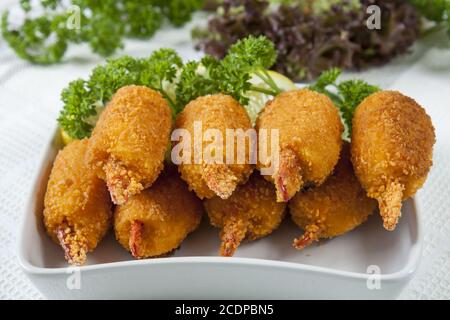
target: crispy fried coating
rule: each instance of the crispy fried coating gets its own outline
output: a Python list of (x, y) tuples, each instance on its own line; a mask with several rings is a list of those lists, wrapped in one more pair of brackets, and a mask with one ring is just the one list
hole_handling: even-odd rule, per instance
[(366, 196), (365, 192), (354, 174), (350, 158), (350, 147), (348, 143), (344, 143), (340, 159), (333, 173), (321, 186), (297, 193), (289, 202), (290, 213), (293, 221), (304, 231), (303, 235), (294, 240), (293, 246), (298, 249), (302, 249), (321, 238), (329, 238), (341, 235), (355, 228), (367, 220), (368, 216), (376, 209), (376, 201)]
[(171, 111), (165, 99), (157, 92), (146, 87), (138, 86), (127, 86), (118, 90), (102, 113), (92, 134), (86, 159), (91, 168), (97, 172), (98, 176), (105, 180), (114, 203), (123, 204), (132, 196), (139, 193), (144, 189), (148, 187), (155, 181), (163, 167), (164, 156), (168, 145), (172, 121)]
[(414, 195), (423, 184), (432, 165), (432, 151), (435, 140), (434, 128), (430, 118), (422, 107), (412, 99), (398, 92), (392, 91), (382, 91), (367, 97), (356, 109), (352, 123), (353, 127), (352, 136), (352, 160), (357, 177), (367, 192), (368, 196), (377, 200), (385, 229), (394, 230), (401, 214), (401, 201)]
[(132, 254), (137, 259), (161, 256), (170, 252), (178, 247), (188, 234), (196, 229), (200, 222), (203, 212), (202, 203), (180, 178), (176, 169), (168, 166), (153, 185), (139, 194), (133, 197), (126, 204), (116, 207), (114, 222), (115, 235), (120, 244)]
[[(252, 171), (252, 167), (249, 163), (249, 139), (245, 137), (245, 150), (237, 149), (238, 139), (234, 137), (234, 151), (230, 150), (234, 155), (234, 163), (226, 164), (227, 145), (226, 141), (227, 129), (242, 129), (244, 133), (252, 128), (250, 119), (244, 108), (231, 96), (217, 94), (200, 97), (190, 102), (178, 116), (176, 122), (176, 129), (187, 129), (191, 135), (191, 164), (181, 163), (178, 167), (182, 177), (188, 184), (190, 189), (195, 191), (200, 198), (211, 198), (216, 195), (224, 199), (228, 198), (239, 184), (245, 183)], [(207, 159), (205, 151), (211, 143), (217, 143), (217, 141), (207, 141), (203, 135), (209, 129), (217, 130), (221, 133), (223, 140), (221, 144), (223, 147), (220, 155), (213, 154), (214, 159)], [(194, 128), (196, 123), (201, 125), (201, 134), (198, 139)], [(239, 152), (245, 153), (243, 160), (240, 164), (238, 157)], [(220, 156), (220, 163), (214, 162), (215, 158)], [(197, 158), (195, 149), (203, 157)]]
[[(305, 185), (320, 185), (331, 173), (338, 160), (342, 142), (341, 136), (343, 131), (343, 127), (338, 110), (327, 96), (305, 89), (283, 92), (269, 102), (258, 117), (256, 125), (258, 131), (265, 129), (270, 130), (279, 129), (279, 164), (275, 169), (272, 176), (265, 176), (275, 184), (277, 196), (277, 201), (286, 202)], [(268, 166), (258, 160), (258, 167), (263, 168)], [(264, 142), (259, 136), (259, 150)]]
[(204, 201), (204, 205), (210, 219), (212, 225), (222, 229), (221, 234), (221, 241), (220, 254), (223, 256), (232, 256), (243, 239), (254, 240), (263, 237), (269, 234), (277, 228), (283, 219), (286, 205), (285, 203), (276, 202), (276, 196), (274, 186), (266, 180), (256, 171), (250, 177), (246, 184), (239, 186), (233, 194), (229, 198), (224, 200), (219, 197), (215, 197)]
[(61, 245), (64, 250), (66, 259), (70, 264), (81, 265), (85, 263), (87, 252), (94, 250), (111, 225), (111, 209), (112, 205), (106, 185), (100, 178), (85, 165), (84, 159), (88, 146), (88, 139), (72, 142), (59, 152), (54, 162), (47, 186), (44, 203), (44, 224), (47, 232), (53, 240)]

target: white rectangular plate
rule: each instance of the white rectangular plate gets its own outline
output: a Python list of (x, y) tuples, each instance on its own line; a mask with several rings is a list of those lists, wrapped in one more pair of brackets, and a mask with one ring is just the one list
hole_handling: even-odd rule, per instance
[(93, 253), (89, 254), (87, 265), (80, 268), (68, 268), (61, 249), (49, 239), (44, 230), (42, 221), (43, 199), (49, 173), (56, 153), (62, 145), (56, 133), (42, 157), (42, 163), (35, 180), (34, 188), (31, 192), (20, 235), (19, 256), (22, 267), (39, 289), (49, 298), (80, 298), (84, 299), (145, 298), (161, 299), (166, 298), (206, 299), (223, 298), (248, 299), (263, 299), (354, 298), (359, 299), (382, 298), (396, 298), (411, 278), (419, 263), (422, 242), (417, 205), (412, 198), (404, 203), (401, 220), (395, 232), (389, 232), (383, 229), (379, 215), (375, 213), (364, 225), (347, 234), (300, 251), (293, 249), (291, 245), (293, 238), (299, 235), (300, 231), (288, 218), (272, 235), (257, 241), (242, 244), (234, 258), (217, 257), (219, 247), (218, 230), (209, 226), (206, 215), (200, 228), (189, 236), (171, 257), (136, 261), (116, 242), (111, 232)]

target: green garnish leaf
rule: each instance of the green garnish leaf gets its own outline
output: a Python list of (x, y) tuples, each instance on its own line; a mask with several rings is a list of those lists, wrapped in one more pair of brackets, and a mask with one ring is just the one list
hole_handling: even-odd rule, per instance
[[(61, 126), (68, 135), (73, 138), (89, 137), (98, 114), (119, 88), (129, 85), (143, 85), (158, 91), (167, 99), (175, 115), (183, 109), (185, 105), (195, 98), (209, 94), (220, 93), (231, 95), (242, 104), (246, 105), (249, 101), (245, 93), (252, 90), (275, 96), (282, 91), (275, 83), (266, 70), (271, 67), (276, 59), (276, 53), (272, 43), (266, 37), (248, 37), (237, 42), (228, 55), (221, 62), (210, 56), (206, 56), (199, 61), (191, 61), (184, 64), (176, 52), (172, 49), (162, 49), (155, 51), (149, 58), (138, 59), (127, 56), (108, 60), (106, 64), (94, 68), (88, 80), (75, 80), (64, 90), (61, 97), (64, 107), (58, 120)], [(254, 86), (249, 82), (253, 74), (258, 75), (271, 88)]]
[(380, 91), (379, 87), (369, 84), (361, 80), (349, 80), (341, 82), (337, 86), (338, 90), (341, 101), (339, 105), (343, 118), (349, 129), (349, 132), (351, 132), (352, 126), (352, 119), (355, 111), (357, 107), (365, 98), (378, 91)]
[(342, 71), (338, 68), (332, 68), (330, 69), (325, 71), (321, 73), (319, 77), (317, 78), (316, 82), (309, 87), (312, 90), (319, 92), (325, 92), (326, 88), (331, 85), (335, 84), (337, 78), (341, 75)]
[(81, 79), (70, 82), (68, 87), (63, 90), (61, 94), (61, 99), (64, 104), (64, 108), (61, 112), (58, 121), (62, 128), (73, 138), (80, 139), (86, 137), (91, 131), (94, 126), (86, 121), (90, 116), (96, 116), (95, 100), (88, 89), (85, 81)]
[(442, 28), (447, 30), (447, 33), (450, 37), (450, 0), (409, 0), (417, 9), (421, 14), (424, 17), (430, 21), (434, 21), (436, 24), (435, 26), (425, 30), (425, 33), (436, 30), (442, 29)]
[[(104, 0), (100, 1), (84, 0), (72, 0), (68, 2), (57, 0), (42, 0), (34, 2), (27, 0), (21, 0), (20, 4), (25, 16), (25, 22), (18, 28), (12, 27), (8, 20), (9, 12), (5, 11), (2, 17), (1, 29), (3, 37), (18, 56), (33, 63), (42, 64), (52, 64), (61, 61), (69, 44), (88, 43), (93, 52), (106, 57), (111, 55), (123, 47), (123, 37), (144, 38), (150, 38), (163, 24), (167, 20), (176, 26), (180, 26), (190, 20), (193, 12), (201, 8), (205, 0)], [(80, 9), (79, 13), (80, 23), (79, 28), (68, 28), (67, 23), (76, 13), (70, 10), (74, 6)], [(35, 4), (39, 4), (44, 9), (40, 15), (33, 14)]]
[(341, 73), (341, 69), (334, 68), (323, 72), (315, 83), (309, 86), (309, 89), (322, 93), (328, 96), (334, 103), (338, 107), (342, 117), (348, 129), (346, 138), (349, 139), (350, 137), (352, 126), (352, 119), (357, 106), (368, 96), (380, 90), (378, 86), (371, 85), (362, 80), (349, 80), (338, 83), (337, 80)]
[(141, 83), (145, 83), (150, 87), (156, 90), (161, 90), (163, 81), (173, 81), (176, 75), (177, 70), (182, 67), (183, 63), (181, 59), (176, 52), (172, 49), (164, 48), (154, 52), (148, 59), (142, 59), (142, 66), (143, 70), (141, 76)]
[(450, 1), (446, 0), (409, 0), (420, 12), (424, 17), (432, 21), (441, 22), (445, 17), (446, 10), (450, 8)]
[(276, 60), (276, 51), (273, 42), (263, 36), (256, 37), (250, 36), (242, 40), (240, 40), (230, 47), (227, 56), (223, 59), (222, 64), (230, 69), (235, 68), (243, 69), (253, 71), (259, 69), (268, 69), (273, 66)]
[(189, 102), (197, 97), (215, 93), (218, 92), (218, 83), (215, 76), (219, 67), (219, 61), (210, 56), (205, 56), (200, 62), (194, 61), (187, 62), (181, 73), (176, 89), (176, 93), (179, 111)]
[(148, 59), (143, 59), (140, 67), (141, 69), (138, 84), (147, 86), (160, 92), (168, 101), (173, 110), (174, 114), (176, 114), (178, 109), (176, 103), (165, 88), (165, 83), (172, 83), (175, 79), (177, 71), (181, 68), (183, 64), (182, 60), (174, 50), (164, 48), (154, 52)]

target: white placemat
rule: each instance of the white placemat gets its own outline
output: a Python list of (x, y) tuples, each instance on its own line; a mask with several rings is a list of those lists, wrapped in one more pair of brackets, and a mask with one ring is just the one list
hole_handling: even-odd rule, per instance
[[(0, 299), (40, 299), (44, 298), (26, 277), (20, 268), (16, 256), (16, 244), (21, 217), (24, 213), (25, 197), (31, 187), (31, 179), (38, 166), (38, 156), (43, 149), (45, 141), (53, 132), (57, 115), (61, 107), (59, 96), (61, 90), (70, 81), (78, 77), (86, 77), (93, 66), (103, 60), (92, 55), (86, 47), (71, 48), (64, 63), (45, 67), (32, 65), (16, 58), (0, 37)], [(425, 41), (421, 45), (415, 46), (413, 55), (396, 60), (388, 66), (359, 74), (358, 76), (387, 88), (399, 89), (415, 98), (425, 107), (433, 119), (438, 139), (435, 148), (434, 165), (426, 184), (416, 197), (424, 210), (423, 214), (425, 239), (422, 263), (417, 274), (400, 296), (403, 299), (450, 299), (450, 293), (450, 131), (450, 49), (429, 48), (430, 43)], [(135, 56), (147, 56), (151, 51), (160, 47), (174, 47), (186, 60), (200, 57), (201, 53), (193, 50), (190, 40), (190, 30), (193, 24), (204, 23), (204, 15), (197, 15), (193, 22), (181, 29), (174, 30), (169, 28), (161, 31), (150, 41), (126, 41), (125, 53)], [(2, 2), (0, 11), (15, 0)]]

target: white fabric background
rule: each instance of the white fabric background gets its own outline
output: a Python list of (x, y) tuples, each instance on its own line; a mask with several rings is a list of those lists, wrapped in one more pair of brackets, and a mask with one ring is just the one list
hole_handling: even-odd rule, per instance
[[(94, 65), (103, 62), (101, 58), (91, 55), (87, 47), (71, 48), (64, 63), (47, 67), (32, 65), (17, 58), (0, 37), (0, 299), (40, 299), (44, 298), (26, 277), (20, 268), (16, 256), (16, 244), (21, 218), (24, 213), (25, 199), (31, 187), (31, 178), (37, 169), (40, 154), (49, 135), (53, 134), (56, 118), (61, 107), (58, 95), (68, 82), (78, 77), (86, 77)], [(421, 214), (424, 222), (424, 248), (422, 262), (416, 275), (400, 296), (401, 299), (450, 299), (450, 119), (450, 47), (445, 37), (433, 36), (414, 47), (413, 54), (396, 60), (387, 66), (358, 74), (362, 78), (386, 88), (397, 89), (413, 97), (426, 108), (433, 120), (437, 136), (434, 155), (434, 165), (424, 188), (416, 195), (424, 210)], [(160, 47), (173, 47), (186, 59), (196, 59), (202, 54), (193, 50), (190, 40), (190, 28), (204, 21), (204, 15), (197, 15), (194, 22), (179, 30), (167, 28), (161, 31), (150, 41), (127, 41), (124, 53), (136, 56), (147, 56), (151, 51)], [(0, 11), (18, 1), (2, 0)], [(345, 76), (352, 77), (353, 73)]]

